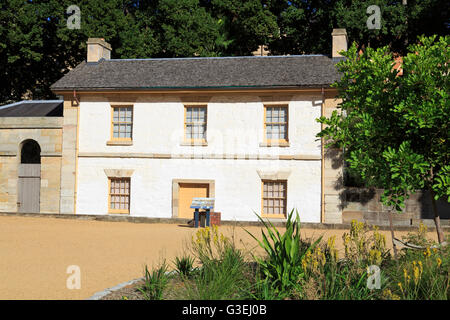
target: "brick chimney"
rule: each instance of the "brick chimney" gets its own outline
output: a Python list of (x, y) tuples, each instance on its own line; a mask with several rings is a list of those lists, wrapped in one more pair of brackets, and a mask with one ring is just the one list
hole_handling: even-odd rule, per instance
[(346, 29), (333, 29), (332, 36), (332, 58), (343, 57), (337, 52), (343, 51), (347, 51), (347, 36)]
[(97, 62), (101, 59), (103, 58), (107, 60), (110, 59), (112, 49), (110, 44), (106, 42), (103, 38), (89, 38), (87, 42), (87, 62)]

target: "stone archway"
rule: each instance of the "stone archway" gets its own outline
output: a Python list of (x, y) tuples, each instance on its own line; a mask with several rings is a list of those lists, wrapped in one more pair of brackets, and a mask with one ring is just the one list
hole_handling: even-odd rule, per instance
[(17, 211), (23, 213), (40, 213), (40, 191), (41, 159), (41, 149), (38, 143), (34, 140), (29, 139), (22, 142), (20, 146), (20, 162), (18, 170), (18, 194)]

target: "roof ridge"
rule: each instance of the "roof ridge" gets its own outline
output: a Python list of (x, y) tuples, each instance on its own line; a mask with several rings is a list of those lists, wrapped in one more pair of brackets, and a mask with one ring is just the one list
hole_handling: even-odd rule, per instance
[(215, 57), (186, 57), (164, 58), (144, 58), (122, 59), (104, 59), (103, 61), (138, 61), (171, 60), (169, 61), (178, 60), (207, 60), (242, 59), (254, 59), (285, 58), (291, 58), (314, 57), (328, 57), (327, 55), (321, 54), (310, 54), (306, 55), (286, 55), (264, 56), (237, 56)]

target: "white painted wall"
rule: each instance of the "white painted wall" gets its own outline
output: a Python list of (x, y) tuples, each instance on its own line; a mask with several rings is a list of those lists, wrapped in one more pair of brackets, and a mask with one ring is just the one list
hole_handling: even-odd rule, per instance
[[(193, 148), (207, 154), (239, 153), (256, 154), (270, 154), (276, 152), (282, 155), (299, 154), (320, 156), (320, 143), (314, 135), (320, 131), (320, 124), (314, 120), (320, 116), (320, 97), (296, 95), (289, 104), (289, 135), (290, 147), (276, 148), (259, 147), (264, 139), (264, 106), (259, 97), (255, 96), (247, 96), (235, 97), (219, 96), (213, 97), (208, 104), (207, 115), (207, 134), (208, 146)], [(133, 140), (133, 146), (109, 146), (105, 143), (110, 140), (111, 116), (110, 102), (80, 102), (80, 108), (79, 152), (115, 152), (181, 154), (192, 153), (192, 148), (188, 146), (182, 146), (184, 125), (184, 106), (179, 97), (167, 97), (160, 96), (134, 103)]]
[(215, 211), (222, 212), (222, 220), (257, 220), (253, 212), (261, 213), (261, 180), (256, 170), (291, 170), (288, 181), (287, 207), (289, 211), (294, 208), (298, 209), (303, 222), (320, 222), (320, 161), (291, 161), (247, 160), (169, 159), (161, 160), (154, 159), (79, 158), (78, 173), (77, 214), (108, 214), (108, 179), (103, 169), (135, 169), (131, 178), (131, 200), (130, 215), (139, 216), (170, 218), (172, 214), (172, 179), (202, 179), (215, 181)]
[[(290, 160), (175, 159), (103, 158), (78, 157), (77, 198), (77, 214), (108, 214), (108, 179), (103, 169), (134, 169), (131, 179), (131, 202), (130, 215), (135, 216), (160, 217), (168, 218), (172, 216), (172, 179), (194, 179), (215, 180), (216, 211), (222, 212), (222, 220), (256, 220), (254, 212), (261, 213), (261, 179), (256, 170), (271, 171), (289, 171), (287, 203), (288, 211), (294, 208), (298, 209), (303, 222), (320, 222), (321, 162), (317, 160), (306, 161)], [(111, 108), (109, 102), (80, 102), (79, 153), (157, 153), (174, 155), (198, 153), (207, 154), (289, 155), (320, 156), (320, 143), (315, 136), (320, 130), (320, 124), (314, 120), (320, 116), (320, 97), (297, 95), (289, 104), (289, 147), (277, 148), (259, 147), (263, 140), (264, 105), (258, 96), (242, 96), (238, 97), (214, 96), (208, 104), (207, 134), (208, 146), (182, 146), (184, 123), (184, 107), (179, 97), (165, 97), (161, 96), (134, 103), (133, 146), (107, 146), (106, 142), (111, 139), (110, 134)]]

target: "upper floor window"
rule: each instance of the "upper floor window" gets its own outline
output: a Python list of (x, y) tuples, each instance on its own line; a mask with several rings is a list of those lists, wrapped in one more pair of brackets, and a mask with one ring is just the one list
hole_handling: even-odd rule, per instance
[(268, 142), (288, 142), (288, 106), (265, 106), (265, 119), (264, 123), (265, 139)]
[(185, 140), (191, 142), (206, 142), (207, 115), (207, 106), (195, 106), (185, 106)]
[(112, 109), (112, 140), (132, 140), (133, 111), (133, 106), (113, 106)]

